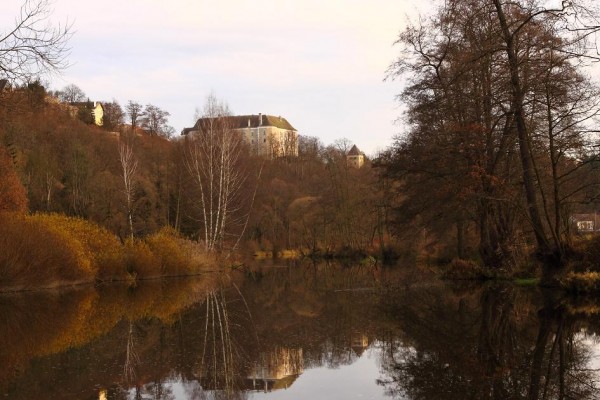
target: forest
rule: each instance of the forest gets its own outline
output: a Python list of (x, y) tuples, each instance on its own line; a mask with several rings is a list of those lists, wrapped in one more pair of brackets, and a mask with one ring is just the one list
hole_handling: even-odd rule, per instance
[[(131, 101), (123, 108), (115, 100), (108, 106), (103, 126), (93, 125), (89, 108), (74, 110), (67, 91), (75, 91), (72, 85), (60, 91), (50, 91), (37, 81), (3, 90), (0, 95), (0, 124), (2, 184), (0, 242), (5, 250), (0, 257), (6, 267), (2, 279), (14, 282), (13, 287), (26, 287), (27, 269), (44, 268), (45, 264), (73, 265), (78, 272), (81, 264), (91, 265), (91, 273), (75, 274), (67, 279), (122, 279), (132, 274), (138, 278), (192, 272), (207, 268), (214, 254), (234, 259), (249, 255), (276, 256), (286, 254), (321, 256), (345, 255), (362, 257), (382, 251), (389, 243), (385, 217), (377, 175), (370, 162), (358, 170), (349, 166), (345, 157), (352, 144), (343, 139), (325, 147), (317, 138), (299, 136), (298, 155), (271, 159), (253, 156), (242, 139), (225, 126), (216, 124), (211, 137), (170, 137), (166, 111), (156, 129), (150, 129), (148, 108), (161, 109)], [(225, 103), (210, 96), (203, 112), (218, 119), (229, 113)], [(59, 257), (61, 247), (77, 249)], [(186, 261), (199, 267), (182, 268)], [(221, 161), (223, 153), (229, 156), (228, 162)]]

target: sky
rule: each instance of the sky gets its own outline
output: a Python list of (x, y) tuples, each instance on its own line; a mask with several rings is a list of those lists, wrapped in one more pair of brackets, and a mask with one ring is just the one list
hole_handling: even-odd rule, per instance
[[(200, 109), (211, 92), (227, 103), (234, 114), (266, 114), (285, 117), (302, 135), (318, 137), (326, 145), (345, 137), (370, 156), (392, 144), (393, 136), (402, 132), (402, 125), (395, 122), (401, 115), (399, 103), (393, 98), (401, 91), (401, 81), (384, 81), (386, 70), (399, 53), (393, 44), (409, 18), (414, 19), (418, 14), (420, 1), (393, 0), (105, 0), (98, 2), (75, 0), (53, 0), (51, 21), (56, 24), (72, 23), (74, 34), (70, 41), (69, 67), (58, 76), (45, 77), (52, 89), (60, 89), (70, 84), (78, 85), (92, 101), (118, 101), (122, 106), (129, 100), (155, 105), (171, 113), (170, 122), (178, 134), (182, 129), (193, 125), (195, 110)], [(24, 0), (0, 0), (0, 32), (12, 25)]]

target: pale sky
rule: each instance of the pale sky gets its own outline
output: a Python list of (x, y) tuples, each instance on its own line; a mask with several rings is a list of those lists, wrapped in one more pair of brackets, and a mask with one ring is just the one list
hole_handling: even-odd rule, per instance
[[(98, 2), (75, 0), (54, 0), (52, 22), (72, 22), (75, 33), (71, 40), (70, 67), (60, 75), (47, 79), (52, 89), (60, 89), (72, 83), (80, 87), (92, 101), (109, 101), (115, 98), (122, 106), (129, 100), (155, 105), (171, 113), (170, 122), (178, 134), (182, 128), (193, 125), (195, 108), (200, 108), (211, 91), (228, 103), (234, 114), (267, 114), (285, 117), (303, 135), (319, 137), (326, 145), (340, 138), (348, 138), (370, 156), (391, 144), (393, 136), (403, 129), (393, 121), (402, 113), (393, 97), (400, 92), (400, 82), (384, 82), (385, 72), (398, 53), (393, 44), (409, 17), (413, 18), (428, 5), (425, 1), (393, 0), (130, 0), (105, 0)], [(23, 0), (0, 0), (0, 32), (12, 25)]]

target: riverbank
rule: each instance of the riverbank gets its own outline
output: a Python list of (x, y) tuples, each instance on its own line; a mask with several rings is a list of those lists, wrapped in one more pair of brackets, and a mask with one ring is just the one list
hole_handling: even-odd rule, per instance
[(196, 243), (181, 237), (174, 229), (164, 228), (152, 235), (139, 239), (130, 239), (123, 243), (111, 232), (89, 221), (57, 214), (44, 214), (24, 215), (12, 213), (2, 213), (0, 219), (0, 291), (16, 291), (51, 288), (89, 283), (113, 281), (131, 281), (172, 276), (196, 275), (203, 272), (214, 269), (216, 262), (213, 256), (202, 251)]
[[(586, 237), (574, 242), (568, 258), (561, 267), (551, 266), (555, 271), (555, 277), (551, 286), (558, 288), (572, 294), (600, 294), (600, 237)], [(514, 268), (510, 270), (501, 268), (492, 268), (486, 267), (473, 260), (454, 259), (449, 262), (441, 263), (437, 265), (440, 275), (443, 279), (484, 281), (489, 280), (508, 280), (518, 282), (527, 282), (527, 285), (534, 285), (549, 286), (542, 278), (544, 266), (534, 260), (530, 260), (519, 267)]]

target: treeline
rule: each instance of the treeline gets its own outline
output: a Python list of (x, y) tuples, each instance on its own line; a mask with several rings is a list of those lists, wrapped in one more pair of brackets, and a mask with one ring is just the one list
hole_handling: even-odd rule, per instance
[[(208, 147), (220, 149), (224, 143), (206, 143), (195, 137), (180, 137), (169, 139), (138, 124), (142, 109), (126, 106), (123, 111), (117, 103), (112, 105), (120, 110), (118, 121), (99, 127), (85, 122), (71, 111), (65, 101), (59, 101), (38, 83), (0, 92), (0, 147), (4, 185), (0, 209), (36, 213), (58, 213), (91, 221), (111, 231), (123, 242), (130, 237), (139, 238), (156, 233), (163, 227), (170, 227), (184, 236), (203, 243), (213, 239), (217, 250), (227, 251), (245, 246), (252, 252), (261, 251), (277, 253), (284, 249), (298, 249), (307, 254), (359, 253), (378, 252), (390, 241), (386, 223), (386, 210), (380, 199), (383, 191), (369, 162), (361, 169), (351, 168), (346, 161), (346, 155), (352, 144), (341, 139), (331, 146), (325, 146), (315, 137), (299, 137), (299, 156), (271, 160), (253, 157), (240, 139), (235, 136), (237, 157), (226, 172), (236, 179), (236, 191), (224, 205), (206, 194), (209, 186), (220, 182), (203, 180), (205, 172), (221, 166), (205, 164), (206, 160), (198, 159)], [(215, 212), (223, 207), (222, 231), (215, 228), (215, 235), (207, 239), (204, 232), (211, 222), (206, 213)], [(228, 132), (215, 132), (215, 138), (232, 135)]]
[(393, 242), (388, 232), (386, 203), (382, 201), (385, 191), (369, 161), (361, 168), (353, 168), (347, 163), (346, 156), (352, 144), (345, 140), (338, 140), (333, 145), (325, 146), (316, 137), (299, 137), (298, 158), (283, 158), (265, 162), (247, 235), (249, 245), (261, 250), (300, 249), (310, 255), (355, 255), (378, 254), (389, 249)]
[(449, 257), (474, 258), (498, 274), (510, 273), (531, 261), (528, 256), (535, 254), (543, 266), (547, 282), (551, 282), (575, 254), (573, 214), (596, 211), (599, 179), (596, 127), (600, 105), (600, 92), (585, 73), (585, 62), (596, 55), (588, 52), (592, 32), (598, 30), (594, 15), (579, 2), (563, 2), (560, 7), (550, 10), (544, 2), (513, 2), (458, 0), (445, 3), (428, 17), (402, 31), (398, 40), (402, 53), (389, 69), (390, 78), (406, 78), (407, 85), (399, 97), (407, 106), (406, 118), (408, 133), (397, 140), (380, 160), (387, 177), (396, 183), (396, 226), (401, 227), (411, 224), (429, 235), (433, 242), (450, 246)]
[[(110, 134), (98, 127), (87, 124), (72, 115), (68, 107), (48, 96), (43, 85), (37, 83), (0, 93), (0, 138), (2, 145), (3, 160), (13, 165), (26, 191), (28, 208), (32, 212), (55, 212), (91, 220), (124, 237), (127, 231), (125, 211), (123, 206), (122, 174), (118, 150), (119, 134)], [(169, 225), (173, 212), (169, 199), (174, 190), (169, 186), (169, 175), (174, 170), (171, 144), (162, 137), (140, 134), (141, 130), (135, 130), (135, 140), (140, 167), (136, 182), (136, 233), (142, 235), (155, 232), (163, 226)], [(125, 125), (120, 125), (121, 129), (126, 130)]]

